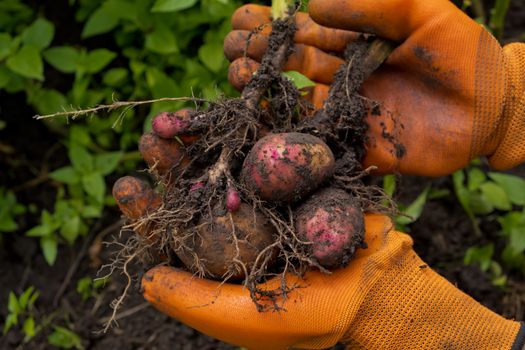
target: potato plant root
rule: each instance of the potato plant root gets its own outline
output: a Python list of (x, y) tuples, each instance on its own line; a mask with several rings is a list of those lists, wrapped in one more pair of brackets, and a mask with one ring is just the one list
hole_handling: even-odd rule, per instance
[[(393, 213), (395, 209), (380, 188), (365, 185), (363, 179), (371, 169), (361, 169), (360, 161), (364, 154), (367, 106), (357, 92), (367, 74), (365, 69), (360, 69), (367, 60), (367, 41), (350, 44), (347, 52), (349, 59), (339, 72), (324, 108), (311, 116), (312, 108), (293, 84), (281, 74), (281, 67), (293, 49), (293, 39), (296, 28), (293, 16), (273, 21), (268, 48), (258, 69), (244, 89), (240, 98), (220, 100), (199, 105), (197, 109), (161, 114), (153, 121), (153, 132), (143, 136), (139, 149), (161, 188), (162, 204), (139, 219), (135, 214), (127, 228), (149, 227), (148, 240), (139, 240), (125, 250), (131, 255), (133, 251), (157, 251), (167, 264), (183, 265), (198, 276), (245, 284), (259, 311), (282, 309), (287, 293), (298, 286), (289, 286), (286, 282), (287, 273), (302, 275), (306, 270), (314, 268), (330, 274), (328, 269), (346, 265), (357, 248), (363, 248), (363, 211), (370, 210)], [(282, 280), (277, 290), (260, 290), (258, 284), (277, 275)], [(301, 200), (318, 190), (321, 185), (325, 188), (301, 205)], [(324, 252), (329, 245), (338, 247), (338, 252)], [(318, 218), (314, 225), (307, 218)], [(149, 247), (143, 249), (141, 242)]]

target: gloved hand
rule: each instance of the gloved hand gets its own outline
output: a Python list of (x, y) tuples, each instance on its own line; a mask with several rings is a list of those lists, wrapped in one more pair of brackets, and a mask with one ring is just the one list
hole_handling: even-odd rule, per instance
[[(525, 122), (525, 44), (509, 44), (502, 49), (496, 40), (480, 25), (469, 18), (448, 0), (310, 0), (309, 15), (300, 13), (297, 17), (296, 49), (283, 69), (300, 71), (318, 84), (311, 95), (317, 107), (327, 95), (327, 84), (331, 83), (333, 74), (343, 61), (329, 53), (341, 53), (347, 43), (357, 37), (354, 31), (374, 34), (395, 41), (399, 45), (384, 64), (366, 81), (362, 89), (362, 95), (381, 103), (381, 115), (367, 118), (370, 125), (368, 151), (364, 166), (375, 165), (384, 173), (396, 171), (419, 175), (436, 176), (448, 174), (467, 165), (471, 159), (480, 156), (487, 156), (491, 165), (497, 169), (511, 168), (525, 160), (525, 145), (523, 141)], [(270, 8), (247, 4), (236, 11), (232, 18), (233, 30), (224, 41), (225, 54), (232, 62), (229, 77), (233, 85), (240, 89), (255, 68), (266, 47), (270, 16)], [(395, 136), (407, 151), (399, 160), (392, 144), (381, 135), (385, 131)], [(258, 27), (263, 29), (252, 35), (248, 47), (246, 41), (250, 31)], [(245, 47), (247, 58), (243, 58)]]
[[(286, 311), (258, 313), (246, 289), (241, 286), (200, 279), (180, 270), (165, 266), (157, 267), (147, 272), (142, 281), (144, 296), (158, 309), (205, 333), (225, 341), (255, 349), (282, 349), (291, 347), (324, 348), (341, 341), (354, 348), (387, 349), (434, 349), (438, 348), (519, 349), (524, 345), (525, 332), (519, 323), (503, 319), (461, 292), (425, 265), (412, 249), (412, 241), (407, 235), (392, 230), (392, 223), (382, 215), (366, 216), (366, 242), (370, 248), (359, 251), (348, 267), (327, 275), (311, 270), (302, 281), (290, 276), (289, 284), (298, 281), (306, 286), (289, 292), (285, 304)], [(389, 131), (393, 129), (393, 116), (399, 127), (399, 138), (408, 151), (399, 162), (390, 153), (390, 146), (377, 136), (369, 146), (368, 164), (380, 165), (382, 170), (437, 175), (449, 172), (463, 165), (474, 155), (487, 154), (495, 166), (510, 166), (524, 155), (518, 146), (511, 155), (499, 155), (502, 149), (515, 147), (513, 132), (508, 125), (516, 123), (523, 86), (518, 84), (517, 61), (519, 46), (507, 48), (504, 55), (490, 37), (445, 1), (376, 1), (368, 8), (365, 0), (342, 1), (312, 0), (312, 13), (322, 14), (327, 21), (350, 30), (368, 30), (402, 43), (389, 60), (364, 86), (363, 94), (382, 103), (383, 116), (369, 118), (372, 127), (371, 136), (380, 135), (382, 120)], [(310, 46), (299, 47), (285, 68), (299, 70), (317, 82), (330, 84), (326, 77), (343, 62), (319, 50), (340, 51), (356, 34), (326, 29), (321, 31), (322, 36), (310, 36), (320, 31), (306, 16), (295, 39)], [(145, 215), (160, 203), (152, 189), (136, 181), (134, 186), (114, 189), (115, 198), (125, 213), (135, 219)], [(233, 83), (256, 66), (256, 62), (245, 60), (246, 65), (232, 64), (230, 77)], [(318, 107), (328, 88), (319, 84), (314, 91), (314, 102)], [(163, 170), (165, 158), (155, 159), (143, 156)], [(159, 147), (165, 154), (174, 145), (165, 140)], [(248, 30), (256, 24), (254, 18), (246, 20)], [(139, 234), (148, 235), (148, 227), (141, 227)], [(267, 283), (270, 289), (279, 281), (274, 280)], [(446, 65), (452, 56), (455, 66)], [(461, 40), (450, 33), (461, 33)], [(355, 6), (362, 6), (364, 11), (357, 11)]]
[[(290, 275), (287, 281), (290, 286), (297, 282), (302, 288), (292, 289), (284, 303), (285, 312), (258, 312), (247, 289), (242, 286), (197, 278), (191, 274), (169, 266), (158, 266), (148, 271), (141, 280), (144, 297), (159, 310), (204, 333), (227, 342), (252, 349), (286, 349), (292, 347), (320, 349), (342, 342), (353, 348), (380, 349), (492, 349), (521, 349), (525, 340), (525, 327), (519, 337), (520, 324), (503, 318), (476, 302), (426, 266), (412, 249), (412, 239), (407, 235), (393, 230), (392, 223), (386, 216), (370, 214), (365, 219), (367, 249), (360, 249), (348, 267), (334, 271), (329, 275), (314, 271), (308, 272), (303, 280)], [(115, 186), (114, 192), (117, 202), (124, 212), (136, 218), (145, 215), (158, 204), (153, 190), (137, 182), (126, 190), (120, 185)], [(276, 278), (258, 287), (275, 289), (281, 281)], [(123, 183), (133, 181), (128, 177), (118, 182)]]

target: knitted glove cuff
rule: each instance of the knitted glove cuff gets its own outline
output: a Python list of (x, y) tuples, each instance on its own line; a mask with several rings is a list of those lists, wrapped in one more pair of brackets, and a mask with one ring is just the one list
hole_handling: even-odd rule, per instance
[(366, 297), (344, 338), (349, 349), (442, 349), (446, 348), (463, 349), (511, 349), (520, 328), (520, 324), (503, 318), (485, 307), (458, 289), (431, 269), (412, 251), (389, 268)]

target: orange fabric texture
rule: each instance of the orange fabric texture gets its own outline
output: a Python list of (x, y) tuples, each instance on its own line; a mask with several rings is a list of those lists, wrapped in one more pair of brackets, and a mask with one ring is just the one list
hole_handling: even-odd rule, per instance
[(503, 113), (503, 129), (501, 139), (495, 152), (489, 159), (492, 166), (499, 169), (504, 169), (511, 168), (525, 161), (525, 101), (525, 44), (521, 43), (514, 43), (505, 46), (503, 49), (506, 72), (506, 93), (505, 107)]
[[(440, 348), (475, 349), (510, 349), (519, 329), (519, 323), (507, 320), (487, 309), (460, 291), (429, 268), (423, 268), (424, 264), (412, 249), (412, 241), (409, 236), (392, 230), (392, 223), (387, 217), (379, 215), (366, 215), (366, 241), (369, 247), (358, 251), (355, 258), (348, 267), (334, 271), (331, 276), (314, 271), (307, 273), (304, 280), (289, 277), (288, 283), (298, 282), (303, 287), (290, 292), (284, 304), (286, 311), (258, 313), (247, 290), (242, 286), (201, 279), (171, 267), (163, 266), (152, 269), (144, 277), (142, 283), (145, 298), (160, 310), (202, 332), (227, 342), (253, 349), (277, 349), (298, 348), (323, 349), (341, 341), (347, 342), (350, 347), (373, 349), (436, 349)], [(267, 287), (275, 287), (281, 280), (275, 279), (267, 283)]]
[[(381, 173), (397, 172), (431, 176), (445, 175), (465, 166), (473, 158), (486, 155), (494, 168), (501, 169), (512, 167), (525, 160), (525, 146), (521, 140), (523, 133), (525, 64), (523, 51), (525, 44), (512, 44), (502, 49), (498, 42), (480, 25), (468, 17), (448, 0), (312, 0), (309, 4), (310, 19), (303, 14), (298, 21), (298, 31), (295, 37), (296, 51), (285, 65), (284, 70), (298, 70), (317, 83), (330, 84), (334, 73), (342, 62), (332, 57), (333, 52), (341, 53), (344, 42), (355, 40), (356, 32), (372, 33), (394, 41), (399, 45), (389, 58), (365, 83), (362, 90), (362, 95), (381, 103), (381, 115), (367, 118), (370, 125), (368, 151), (364, 166), (377, 165)], [(258, 32), (246, 43), (250, 31), (269, 21), (269, 8), (255, 5), (247, 5), (237, 10), (232, 19), (233, 29), (225, 41), (225, 52), (230, 61), (243, 60), (245, 55), (259, 61), (267, 45), (268, 30)], [(396, 137), (398, 146), (383, 136), (385, 132)], [(399, 144), (404, 151), (399, 153)]]

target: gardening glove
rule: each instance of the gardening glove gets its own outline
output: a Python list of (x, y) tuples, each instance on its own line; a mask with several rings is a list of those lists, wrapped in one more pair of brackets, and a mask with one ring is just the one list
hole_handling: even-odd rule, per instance
[[(430, 349), (443, 348), (510, 349), (513, 344), (522, 346), (525, 330), (520, 332), (520, 323), (507, 320), (487, 309), (460, 291), (425, 265), (412, 249), (412, 239), (405, 234), (394, 231), (391, 220), (384, 215), (368, 214), (365, 219), (365, 240), (368, 248), (358, 250), (354, 258), (346, 268), (335, 270), (331, 275), (309, 270), (302, 279), (290, 273), (285, 281), (292, 290), (286, 294), (286, 299), (278, 298), (273, 301), (285, 309), (278, 312), (258, 312), (249, 291), (243, 286), (197, 278), (190, 273), (168, 266), (158, 266), (148, 271), (143, 277), (142, 288), (145, 298), (161, 311), (204, 333), (227, 342), (253, 349), (324, 348), (342, 342), (354, 347), (377, 349)], [(134, 177), (126, 176), (118, 180), (113, 187), (113, 195), (122, 212), (134, 223), (133, 227), (138, 234), (153, 242), (156, 238), (151, 223), (141, 225), (142, 220), (163, 206), (161, 198), (148, 184)], [(179, 171), (186, 164), (182, 146), (177, 139), (165, 139), (150, 133), (142, 136), (139, 147), (143, 157), (154, 173), (164, 178)], [(281, 287), (281, 278), (275, 278), (257, 287), (270, 290)], [(270, 307), (274, 306), (265, 301), (260, 301)]]
[[(467, 16), (447, 0), (310, 0), (308, 14), (298, 13), (295, 51), (284, 65), (284, 70), (297, 70), (317, 83), (310, 96), (318, 108), (325, 98), (334, 73), (343, 62), (339, 57), (346, 44), (356, 38), (356, 32), (369, 33), (394, 41), (398, 45), (387, 60), (364, 84), (361, 91), (363, 96), (380, 103), (380, 115), (369, 115), (367, 120), (370, 125), (364, 166), (376, 165), (382, 173), (397, 172), (431, 176), (445, 175), (465, 166), (472, 158), (487, 155), (490, 165), (497, 169), (511, 168), (525, 160), (525, 144), (522, 140), (525, 127), (525, 44), (515, 43), (502, 47), (483, 27)], [(233, 31), (225, 39), (224, 47), (227, 58), (231, 60), (229, 76), (233, 85), (241, 89), (256, 68), (266, 48), (271, 9), (262, 6), (246, 5), (237, 10), (232, 18)], [(257, 28), (247, 43), (249, 33)]]
[[(285, 308), (279, 312), (258, 312), (249, 292), (244, 286), (198, 278), (190, 273), (168, 266), (158, 266), (148, 271), (142, 278), (142, 291), (145, 298), (157, 309), (204, 333), (229, 343), (253, 349), (327, 348), (341, 341), (351, 348), (380, 349), (521, 349), (525, 340), (525, 328), (517, 322), (507, 320), (486, 308), (462, 292), (425, 265), (412, 249), (412, 240), (408, 235), (393, 230), (392, 222), (385, 215), (367, 214), (365, 220), (365, 240), (368, 248), (358, 250), (354, 258), (347, 267), (326, 274), (316, 271), (308, 271), (303, 279), (289, 274), (286, 279), (288, 286), (294, 286), (285, 299), (279, 298), (274, 303)], [(144, 212), (140, 216), (149, 215), (148, 203), (156, 203), (152, 189), (144, 185), (137, 186), (130, 192), (114, 190), (116, 200), (127, 215), (139, 215), (138, 208)], [(281, 278), (275, 278), (259, 286), (262, 290), (279, 288)], [(138, 210), (131, 212), (125, 209), (129, 206)]]

